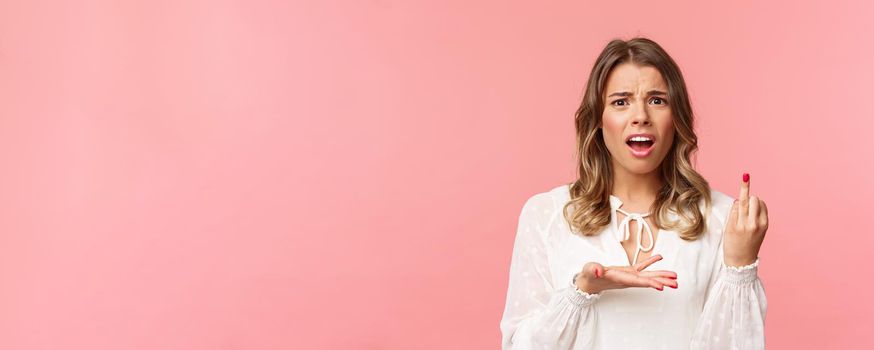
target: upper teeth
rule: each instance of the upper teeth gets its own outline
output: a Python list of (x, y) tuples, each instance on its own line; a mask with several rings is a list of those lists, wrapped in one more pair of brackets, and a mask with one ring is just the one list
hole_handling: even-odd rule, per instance
[(649, 137), (637, 136), (632, 138), (628, 140), (631, 141), (651, 141), (651, 139)]

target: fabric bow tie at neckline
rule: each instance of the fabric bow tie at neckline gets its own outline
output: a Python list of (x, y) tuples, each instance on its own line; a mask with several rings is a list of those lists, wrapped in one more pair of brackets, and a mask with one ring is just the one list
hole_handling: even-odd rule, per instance
[[(654, 237), (652, 229), (645, 219), (651, 213), (640, 214), (642, 213), (630, 213), (618, 208), (614, 209), (626, 215), (625, 217), (614, 231), (620, 243), (629, 239), (630, 237), (630, 222), (633, 220), (637, 222), (637, 231), (636, 235), (637, 241), (637, 248), (633, 260), (632, 265), (636, 264), (638, 256), (641, 251), (648, 252), (654, 248)], [(641, 238), (644, 227), (646, 229), (650, 243), (648, 247), (644, 247), (643, 248)]]

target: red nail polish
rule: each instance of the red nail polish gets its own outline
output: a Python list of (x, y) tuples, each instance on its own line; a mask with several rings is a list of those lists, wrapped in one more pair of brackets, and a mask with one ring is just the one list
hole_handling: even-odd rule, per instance
[(743, 176), (743, 182), (749, 182), (749, 175), (748, 173), (744, 173)]

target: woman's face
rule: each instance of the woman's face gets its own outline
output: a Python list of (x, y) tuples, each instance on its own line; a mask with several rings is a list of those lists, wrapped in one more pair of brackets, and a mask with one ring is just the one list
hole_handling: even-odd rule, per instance
[[(611, 155), (613, 165), (622, 167), (631, 173), (642, 174), (650, 173), (658, 168), (673, 143), (674, 132), (672, 110), (668, 104), (667, 85), (658, 70), (651, 66), (639, 66), (628, 62), (615, 66), (608, 76), (604, 97), (605, 107), (602, 116), (602, 130), (605, 143)], [(641, 139), (631, 137), (641, 133)]]

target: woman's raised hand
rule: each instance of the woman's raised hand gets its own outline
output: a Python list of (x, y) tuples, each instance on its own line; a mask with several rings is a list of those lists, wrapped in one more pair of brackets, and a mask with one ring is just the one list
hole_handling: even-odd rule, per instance
[(764, 201), (757, 197), (749, 195), (750, 181), (749, 174), (744, 174), (741, 186), (739, 198), (733, 203), (724, 234), (724, 263), (729, 266), (740, 266), (752, 264), (756, 259), (768, 227), (768, 221), (767, 208)]
[(646, 259), (632, 266), (610, 266), (606, 267), (596, 262), (590, 262), (585, 265), (575, 281), (577, 288), (590, 294), (595, 294), (607, 289), (619, 289), (633, 287), (649, 287), (661, 290), (666, 286), (677, 289), (676, 272), (662, 270), (656, 271), (644, 271), (645, 268), (662, 259), (662, 256), (657, 254)]

